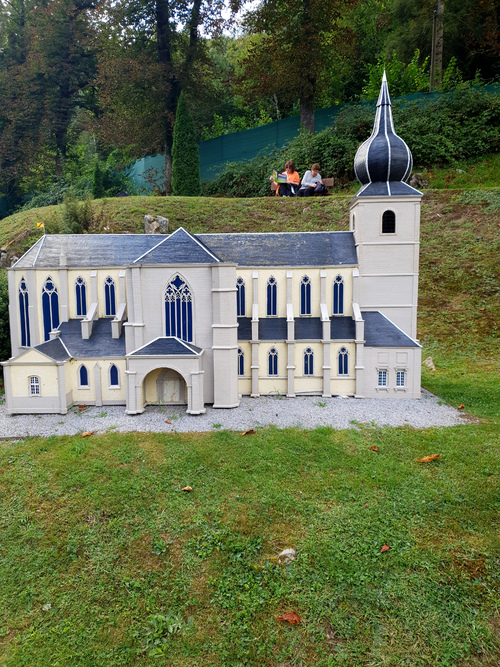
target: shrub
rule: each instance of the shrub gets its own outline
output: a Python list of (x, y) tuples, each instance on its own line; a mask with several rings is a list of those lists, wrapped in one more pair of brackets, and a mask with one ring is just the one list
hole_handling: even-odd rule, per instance
[(80, 234), (88, 230), (92, 221), (92, 207), (91, 198), (87, 197), (84, 201), (79, 201), (71, 190), (64, 196), (61, 214), (60, 232), (66, 234)]
[(199, 196), (201, 192), (200, 172), (198, 146), (194, 122), (188, 110), (183, 93), (181, 93), (177, 108), (173, 137), (172, 156), (172, 194), (180, 196)]

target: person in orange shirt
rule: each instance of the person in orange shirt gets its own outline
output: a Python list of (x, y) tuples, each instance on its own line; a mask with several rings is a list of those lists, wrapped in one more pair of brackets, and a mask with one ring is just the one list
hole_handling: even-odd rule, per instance
[(299, 173), (295, 170), (295, 166), (294, 161), (290, 160), (285, 163), (285, 173), (287, 177), (286, 183), (280, 183), (276, 192), (277, 196), (285, 197), (294, 196), (297, 192), (299, 188), (300, 184), (300, 178)]

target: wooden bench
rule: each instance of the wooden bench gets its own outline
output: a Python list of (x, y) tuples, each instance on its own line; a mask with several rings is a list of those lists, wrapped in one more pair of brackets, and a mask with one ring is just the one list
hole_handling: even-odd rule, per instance
[[(333, 177), (331, 178), (326, 178), (322, 179), (325, 186), (327, 190), (327, 194), (329, 194), (329, 188), (332, 188), (334, 184), (334, 179)], [(272, 191), (276, 191), (278, 187), (278, 184), (272, 181), (271, 182), (271, 189)]]

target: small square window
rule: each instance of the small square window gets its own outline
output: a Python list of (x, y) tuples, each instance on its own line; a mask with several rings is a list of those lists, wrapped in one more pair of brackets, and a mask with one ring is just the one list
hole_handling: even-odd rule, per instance
[(387, 371), (385, 370), (379, 370), (378, 373), (378, 386), (381, 387), (387, 387)]

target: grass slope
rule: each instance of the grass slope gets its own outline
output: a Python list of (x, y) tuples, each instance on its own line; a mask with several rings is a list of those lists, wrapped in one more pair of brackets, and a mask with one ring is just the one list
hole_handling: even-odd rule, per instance
[[(419, 326), (425, 356), (432, 355), (437, 371), (424, 370), (422, 383), (451, 404), (462, 405), (480, 420), (449, 429), (379, 429), (363, 424), (350, 431), (258, 429), (252, 436), (216, 431), (210, 434), (109, 434), (97, 437), (57, 437), (1, 444), (0, 451), (0, 663), (10, 667), (57, 665), (69, 666), (160, 665), (191, 667), (392, 666), (494, 667), (500, 663), (500, 577), (499, 510), (500, 383), (498, 369), (499, 276), (498, 271), (500, 192), (496, 190), (428, 191), (423, 199)], [(241, 200), (134, 198), (95, 202), (95, 231), (140, 231), (145, 212), (168, 216), (173, 229), (181, 225), (194, 232), (346, 229), (349, 197), (331, 197), (310, 202), (271, 199)], [(29, 211), (2, 222), (2, 242), (28, 233), (14, 244), (19, 250), (33, 241), (36, 220), (56, 221), (56, 210)], [(297, 550), (297, 560), (280, 566), (276, 555), (286, 546)], [(288, 611), (298, 612), (302, 622), (292, 626), (275, 619)], [(434, 453), (443, 455), (432, 463), (417, 463), (413, 459)]]

